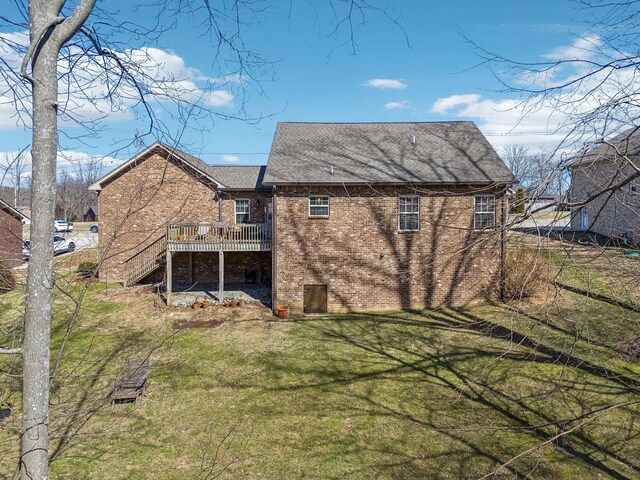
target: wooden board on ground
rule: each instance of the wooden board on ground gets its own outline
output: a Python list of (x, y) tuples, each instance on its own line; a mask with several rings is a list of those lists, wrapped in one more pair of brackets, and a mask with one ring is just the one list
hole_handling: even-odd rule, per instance
[(135, 401), (139, 396), (143, 394), (149, 374), (149, 361), (146, 357), (145, 359), (133, 359), (128, 361), (127, 367), (116, 379), (114, 383), (114, 389), (110, 396), (111, 402), (122, 401)]

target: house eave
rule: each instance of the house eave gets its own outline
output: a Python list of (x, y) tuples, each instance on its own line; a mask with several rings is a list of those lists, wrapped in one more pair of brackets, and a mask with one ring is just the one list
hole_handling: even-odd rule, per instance
[(5, 210), (7, 211), (17, 219), (21, 221), (26, 220), (31, 220), (26, 216), (7, 203), (0, 199), (0, 208)]
[(207, 173), (195, 167), (183, 159), (177, 154), (173, 152), (160, 142), (156, 142), (133, 157), (88, 187), (88, 190), (98, 192), (102, 190), (104, 184), (124, 171), (132, 165), (143, 159), (155, 150), (159, 148), (180, 161), (195, 172), (200, 175), (215, 183), (218, 189), (225, 188), (225, 186)]
[(511, 185), (518, 181), (514, 180), (484, 181), (441, 182), (410, 181), (400, 182), (263, 182), (265, 185), (274, 187), (295, 186), (344, 186), (410, 186), (414, 185), (429, 186), (462, 186), (477, 185), (490, 186), (494, 185), (501, 186)]

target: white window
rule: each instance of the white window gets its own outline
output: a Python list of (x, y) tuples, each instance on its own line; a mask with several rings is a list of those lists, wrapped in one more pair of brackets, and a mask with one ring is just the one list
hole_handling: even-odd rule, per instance
[(309, 217), (329, 217), (329, 195), (316, 195), (314, 196), (309, 196)]
[(236, 199), (235, 202), (235, 223), (250, 223), (250, 199)]
[(399, 231), (419, 231), (419, 196), (399, 196)]
[(474, 223), (474, 229), (478, 230), (491, 228), (495, 227), (495, 211), (496, 205), (495, 196), (491, 195), (475, 196)]

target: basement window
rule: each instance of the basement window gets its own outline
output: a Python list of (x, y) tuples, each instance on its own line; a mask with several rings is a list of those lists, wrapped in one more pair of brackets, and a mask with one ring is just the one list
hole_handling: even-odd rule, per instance
[(242, 223), (250, 223), (250, 199), (236, 199), (235, 202), (235, 222), (239, 224)]
[(316, 195), (314, 196), (309, 196), (309, 217), (329, 217), (329, 195)]
[(419, 231), (419, 196), (399, 196), (399, 231)]
[(490, 229), (495, 227), (495, 215), (496, 201), (494, 195), (475, 196), (474, 223), (474, 230)]

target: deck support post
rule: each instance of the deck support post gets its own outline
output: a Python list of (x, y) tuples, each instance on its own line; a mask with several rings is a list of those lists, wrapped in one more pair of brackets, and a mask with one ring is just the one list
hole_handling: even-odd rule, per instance
[(193, 284), (194, 273), (193, 268), (193, 251), (190, 251), (189, 254), (188, 276), (189, 284)]
[(166, 265), (167, 275), (167, 282), (166, 280), (167, 288), (167, 292), (166, 296), (167, 300), (167, 306), (171, 306), (172, 282), (172, 252), (167, 249), (167, 261)]
[(219, 294), (218, 292), (219, 303), (222, 304), (224, 299), (223, 300), (224, 288), (224, 250), (219, 250), (218, 255), (219, 253)]

